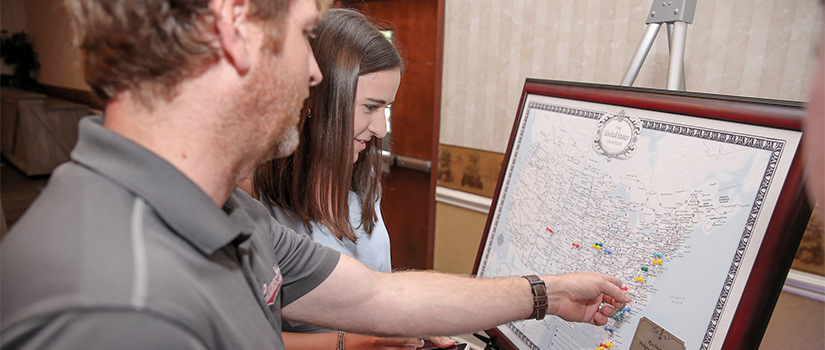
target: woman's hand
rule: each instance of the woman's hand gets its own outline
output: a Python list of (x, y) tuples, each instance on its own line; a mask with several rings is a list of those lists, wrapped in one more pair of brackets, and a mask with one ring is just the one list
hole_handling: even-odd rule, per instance
[(427, 349), (438, 348), (447, 348), (452, 346), (456, 343), (454, 339), (447, 337), (426, 337), (424, 343), (423, 348)]
[(390, 349), (394, 350), (403, 349), (416, 349), (424, 345), (424, 341), (419, 338), (392, 338), (376, 337), (350, 333), (346, 333), (345, 348), (348, 350), (363, 349)]

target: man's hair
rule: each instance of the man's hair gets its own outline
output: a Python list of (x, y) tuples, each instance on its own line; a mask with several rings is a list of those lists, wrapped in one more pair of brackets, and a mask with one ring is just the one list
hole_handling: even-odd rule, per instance
[(317, 25), (314, 38), (310, 42), (324, 78), (320, 84), (310, 89), (310, 95), (303, 113), (300, 144), (292, 156), (267, 162), (258, 168), (254, 177), (254, 187), (265, 203), (279, 206), (298, 215), (311, 233), (310, 221), (320, 222), (336, 234), (357, 241), (350, 220), (348, 200), (349, 190), (356, 192), (362, 211), (360, 225), (370, 235), (377, 219), (375, 204), (380, 197), (381, 175), (381, 139), (373, 138), (353, 165), (354, 150), (353, 139), (354, 100), (359, 76), (391, 69), (403, 69), (404, 64), (394, 43), (389, 40), (362, 14), (353, 10), (333, 9)]
[[(122, 91), (132, 89), (140, 99), (147, 93), (151, 96), (170, 98), (177, 84), (219, 58), (219, 49), (210, 30), (217, 16), (209, 8), (209, 0), (64, 0), (75, 29), (75, 44), (82, 50), (85, 81), (106, 102)], [(250, 18), (261, 21), (271, 34), (267, 46), (277, 52), (280, 47), (282, 29), (291, 0), (252, 0)]]

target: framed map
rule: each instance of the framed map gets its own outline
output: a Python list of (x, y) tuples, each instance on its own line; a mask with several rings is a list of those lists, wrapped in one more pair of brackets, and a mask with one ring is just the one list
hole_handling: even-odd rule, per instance
[(802, 105), (788, 102), (658, 90), (530, 79), (526, 81), (474, 270), (478, 278), (529, 274), (560, 274), (586, 270), (619, 276), (634, 300), (605, 326), (571, 323), (556, 317), (514, 322), (487, 331), (501, 348), (531, 349), (757, 349), (811, 213), (804, 190), (800, 149)]

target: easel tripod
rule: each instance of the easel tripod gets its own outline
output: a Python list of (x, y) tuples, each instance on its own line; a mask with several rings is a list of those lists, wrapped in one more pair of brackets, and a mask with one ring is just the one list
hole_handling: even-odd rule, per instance
[(651, 47), (663, 23), (667, 24), (670, 58), (668, 70), (667, 85), (667, 90), (685, 90), (684, 71), (684, 53), (688, 23), (692, 23), (696, 5), (696, 0), (654, 0), (647, 18), (647, 29), (633, 57), (621, 82), (622, 86), (632, 86)]

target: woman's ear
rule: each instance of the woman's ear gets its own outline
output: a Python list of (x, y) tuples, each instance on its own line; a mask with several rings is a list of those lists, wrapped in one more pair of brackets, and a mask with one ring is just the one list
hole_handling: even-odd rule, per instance
[(239, 75), (245, 75), (249, 70), (251, 66), (250, 50), (253, 48), (250, 45), (249, 25), (251, 24), (248, 17), (250, 4), (248, 0), (213, 0), (212, 5), (212, 9), (216, 16), (215, 25), (221, 49), (227, 60), (230, 64), (234, 66)]

